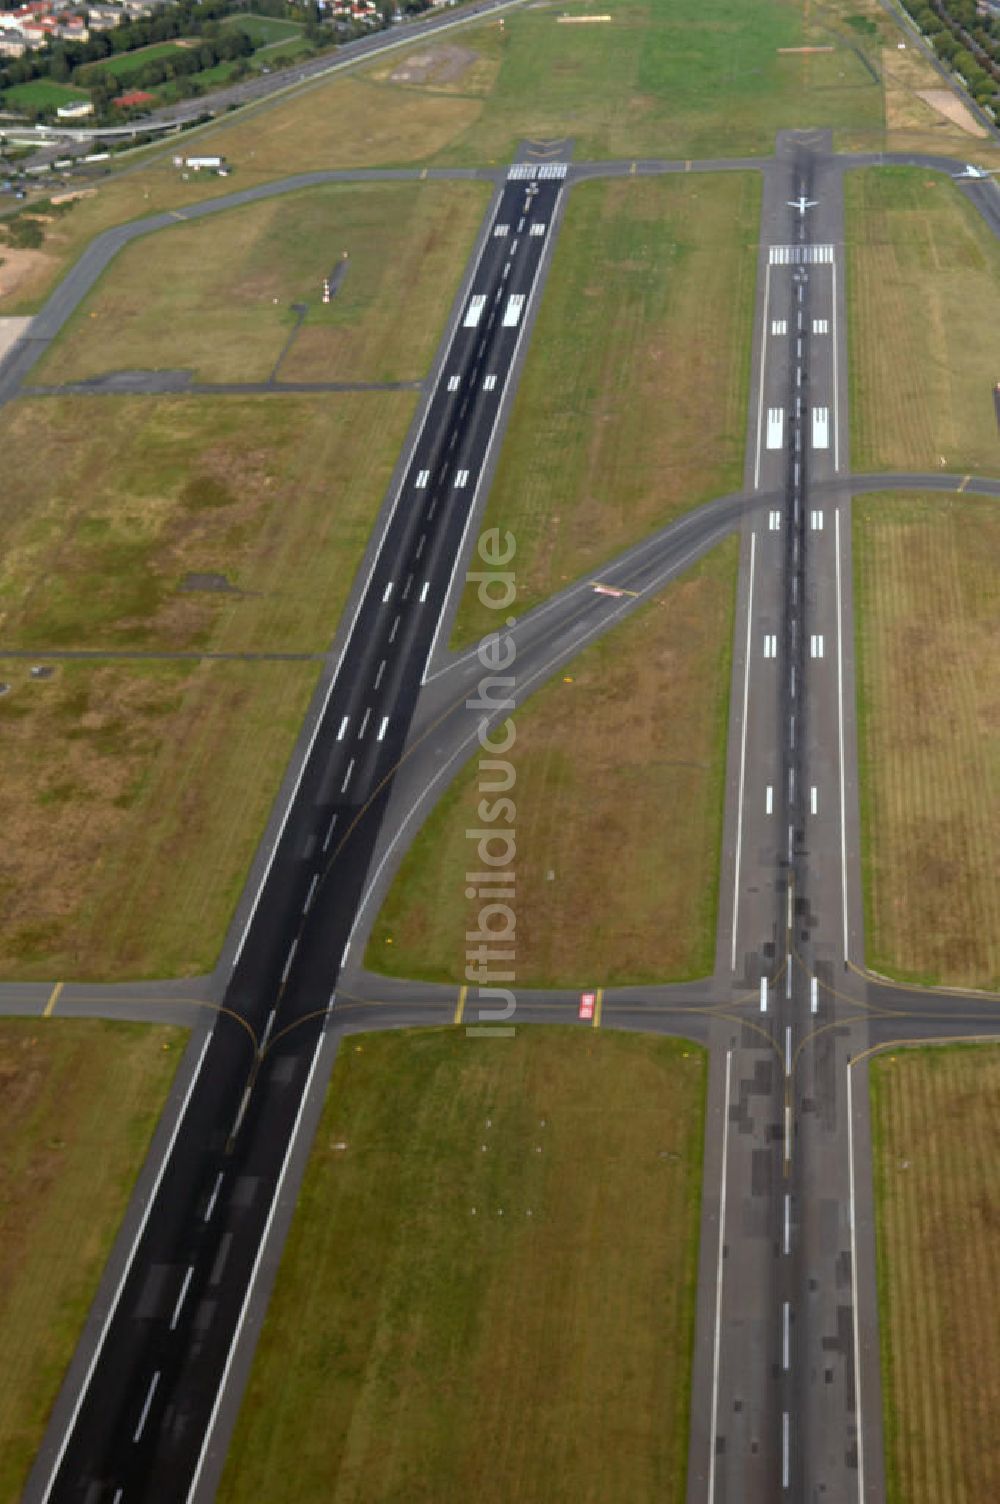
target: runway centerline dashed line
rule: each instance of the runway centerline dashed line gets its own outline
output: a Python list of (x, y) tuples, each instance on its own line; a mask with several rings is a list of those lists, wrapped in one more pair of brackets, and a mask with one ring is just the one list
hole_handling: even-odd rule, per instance
[(133, 1443), (138, 1443), (140, 1439), (146, 1423), (153, 1400), (154, 1395), (161, 1376), (161, 1371), (157, 1370), (152, 1376), (142, 1411), (137, 1425), (133, 1435)]
[(213, 1213), (219, 1193), (224, 1177), (224, 1173), (219, 1171), (204, 1214), (203, 1219), (205, 1223), (209, 1222)]

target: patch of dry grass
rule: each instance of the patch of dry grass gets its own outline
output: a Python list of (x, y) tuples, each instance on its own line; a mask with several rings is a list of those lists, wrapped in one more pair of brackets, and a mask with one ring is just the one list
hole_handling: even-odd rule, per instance
[(565, 1504), (570, 1503), (678, 1504), (684, 1499), (706, 1073), (705, 1052), (684, 1041), (621, 1033), (533, 1027), (502, 1041), (468, 1040), (459, 1029), (364, 1035), (345, 1040), (334, 1074), (219, 1493), (222, 1504), (279, 1497), (285, 1504)]
[[(366, 395), (322, 399), (41, 399), (14, 404), (0, 418), (8, 471), (0, 500), (0, 676), (13, 687), (0, 701), (5, 766), (0, 792), (0, 974), (13, 978), (166, 976), (212, 968), (320, 669), (314, 662), (61, 663), (51, 680), (30, 678), (30, 661), (2, 658), (2, 648), (193, 650), (322, 653), (331, 640), (412, 412), (413, 395)], [(235, 589), (211, 592), (181, 588), (194, 573), (223, 574)], [(44, 423), (48, 443), (37, 444), (38, 424)]]
[(1000, 638), (1000, 511), (996, 502), (957, 496), (881, 495), (856, 500), (854, 530), (867, 959), (877, 970), (920, 981), (1000, 988), (1000, 870), (996, 858), (1000, 834), (1000, 698), (995, 671)]
[[(306, 321), (282, 366), (282, 380), (412, 380), (424, 376), (490, 194), (486, 184), (404, 184), (331, 185), (239, 208), (216, 218), (179, 225), (125, 248), (32, 376), (32, 382), (53, 383), (79, 380), (116, 369), (189, 368), (203, 381), (257, 381), (267, 379), (295, 325), (291, 304), (306, 304)], [(331, 304), (321, 302), (321, 283), (346, 254), (350, 259)]]
[[(325, 648), (333, 634), (417, 401), (413, 393), (366, 393), (316, 397), (210, 398), (72, 398), (21, 400), (0, 414), (6, 476), (0, 499), (0, 646), (314, 651)], [(209, 594), (181, 589), (190, 573), (223, 573), (234, 590)], [(37, 443), (41, 424), (47, 443)]]
[(999, 1400), (997, 1355), (1000, 1348), (1000, 1213), (1000, 1049), (986, 1045), (908, 1050), (872, 1061), (871, 1083), (888, 1504), (968, 1504), (1000, 1498), (1000, 1438), (995, 1421)]
[[(650, 179), (581, 184), (569, 202), (483, 524), (514, 533), (520, 609), (535, 603), (690, 507), (740, 486), (742, 479), (760, 191), (756, 174)], [(494, 626), (470, 585), (456, 622), (455, 641), (472, 641)]]
[(1000, 325), (1000, 247), (982, 220), (951, 183), (938, 174), (910, 168), (880, 168), (848, 173), (846, 179), (852, 442), (852, 458), (856, 469), (925, 471), (941, 468), (987, 474), (1000, 474), (1000, 444), (993, 399), (998, 370), (995, 331)]
[(159, 1026), (83, 1021), (1, 1019), (0, 1024), (0, 1324), (4, 1377), (0, 1390), (0, 1495), (9, 1501), (19, 1497), (127, 1203), (180, 1057), (184, 1032)]
[[(711, 972), (714, 953), (737, 546), (732, 538), (711, 553), (649, 607), (580, 655), (559, 678), (532, 697), (516, 716), (517, 739), (510, 757), (516, 772), (516, 981), (521, 986), (605, 985), (675, 980)], [(465, 877), (476, 851), (464, 832), (479, 825), (477, 765), (473, 763), (449, 789), (410, 848), (373, 930), (366, 961), (375, 971), (463, 983), (467, 931), (474, 928), (479, 902), (465, 898)]]
[(4, 748), (4, 777), (0, 784), (0, 976), (6, 978), (103, 980), (200, 974), (213, 966), (303, 719), (320, 665), (313, 663), (60, 664), (50, 680), (31, 680), (26, 663), (0, 659), (0, 673), (13, 687), (0, 701), (0, 732)]

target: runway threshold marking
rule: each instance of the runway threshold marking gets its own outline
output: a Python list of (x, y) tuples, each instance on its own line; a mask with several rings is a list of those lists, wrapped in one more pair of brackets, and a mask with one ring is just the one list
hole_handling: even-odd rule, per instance
[(60, 981), (53, 988), (44, 1010), (43, 1016), (47, 1018), (52, 1016), (61, 993), (65, 984)]
[(454, 1014), (453, 1021), (454, 1025), (460, 1025), (463, 1021), (465, 1005), (468, 992), (468, 987), (464, 985), (459, 988), (458, 997)]

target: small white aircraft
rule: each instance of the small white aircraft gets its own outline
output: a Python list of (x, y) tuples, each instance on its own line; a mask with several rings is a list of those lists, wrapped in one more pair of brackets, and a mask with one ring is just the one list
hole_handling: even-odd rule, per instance
[(980, 180), (987, 179), (991, 176), (1000, 173), (1000, 168), (990, 169), (984, 169), (966, 162), (962, 172), (952, 175), (957, 180)]
[(809, 208), (817, 206), (818, 201), (808, 200), (804, 194), (796, 200), (787, 201), (789, 207), (797, 210), (800, 215), (804, 215)]

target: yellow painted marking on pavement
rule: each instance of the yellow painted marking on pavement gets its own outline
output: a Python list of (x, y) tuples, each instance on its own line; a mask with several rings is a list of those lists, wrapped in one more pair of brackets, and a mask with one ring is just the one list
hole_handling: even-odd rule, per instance
[(593, 1018), (593, 1027), (598, 1029), (601, 1025), (602, 1010), (603, 1000), (603, 988), (598, 988), (596, 993), (595, 1006)]
[(453, 1021), (455, 1025), (460, 1025), (463, 1020), (465, 1004), (468, 991), (468, 987), (464, 985), (460, 987)]
[(965, 475), (958, 487), (958, 492), (963, 492), (971, 479), (971, 475)]
[(47, 1018), (52, 1016), (60, 995), (64, 986), (64, 982), (58, 982), (54, 987), (46, 1005), (43, 1016)]

